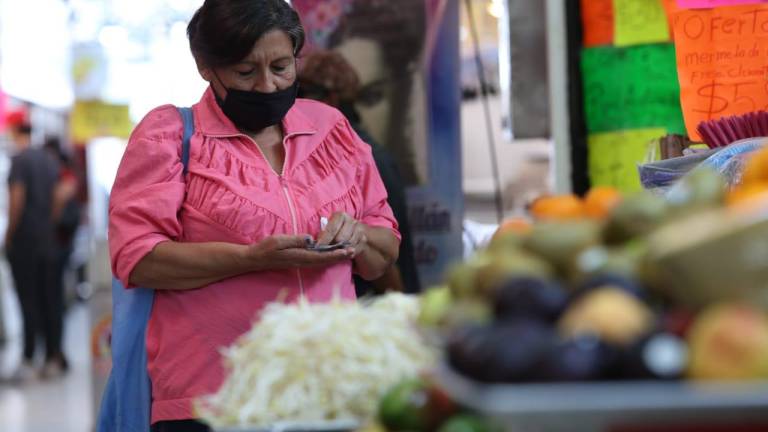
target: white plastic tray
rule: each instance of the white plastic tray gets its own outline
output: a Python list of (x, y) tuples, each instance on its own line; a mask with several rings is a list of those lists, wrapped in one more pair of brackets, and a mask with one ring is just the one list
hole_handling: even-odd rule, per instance
[(333, 421), (303, 422), (279, 422), (268, 426), (236, 427), (229, 427), (216, 429), (217, 432), (347, 432), (356, 430), (360, 427), (360, 423), (355, 420), (335, 420)]
[(499, 419), (509, 431), (545, 432), (592, 432), (622, 430), (618, 427), (647, 427), (649, 431), (656, 427), (676, 425), (688, 427), (722, 425), (726, 426), (761, 425), (768, 431), (768, 382), (728, 383), (655, 382), (651, 381), (585, 383), (484, 385), (464, 378), (443, 365), (436, 372), (436, 377), (441, 386), (458, 402), (481, 413)]

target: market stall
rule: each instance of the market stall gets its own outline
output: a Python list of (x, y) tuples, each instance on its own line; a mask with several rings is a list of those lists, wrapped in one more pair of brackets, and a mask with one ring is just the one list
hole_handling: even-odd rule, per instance
[[(767, 29), (762, 20), (768, 7), (756, 1), (582, 0), (583, 49), (579, 61), (589, 179), (593, 187), (582, 196), (568, 194), (540, 197), (525, 215), (504, 221), (487, 246), (446, 272), (441, 282), (417, 298), (390, 296), (372, 304), (328, 305), (325, 318), (319, 318), (322, 307), (281, 305), (274, 308), (296, 319), (264, 319), (226, 354), (231, 375), (220, 392), (201, 403), (201, 415), (223, 431), (287, 430), (592, 431), (755, 431), (768, 429), (768, 307), (765, 282), (768, 278), (768, 177), (766, 144), (768, 95), (757, 76), (764, 77)], [(297, 334), (293, 347), (273, 345), (271, 335)], [(317, 328), (342, 337), (337, 343), (313, 343), (328, 337)], [(384, 327), (368, 327), (381, 311)], [(303, 313), (312, 324), (300, 332)], [(312, 384), (318, 375), (331, 383)]]

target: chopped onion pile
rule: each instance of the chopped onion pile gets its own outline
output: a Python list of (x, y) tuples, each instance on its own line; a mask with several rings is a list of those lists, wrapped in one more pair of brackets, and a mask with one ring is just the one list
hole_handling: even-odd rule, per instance
[(294, 304), (269, 304), (253, 328), (223, 353), (230, 374), (218, 392), (199, 401), (196, 407), (199, 416), (216, 427), (238, 425), (267, 425), (283, 421), (307, 422), (340, 419), (370, 419), (374, 414), (378, 400), (387, 389), (402, 379), (415, 376), (434, 361), (435, 355), (420, 338), (414, 324), (419, 307), (417, 298), (399, 294), (390, 294), (367, 306), (354, 302), (335, 302), (323, 304), (310, 304), (305, 301)]

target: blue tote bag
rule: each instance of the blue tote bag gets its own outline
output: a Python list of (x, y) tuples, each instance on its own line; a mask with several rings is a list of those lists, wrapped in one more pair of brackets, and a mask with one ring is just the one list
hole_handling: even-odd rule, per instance
[[(150, 432), (151, 406), (151, 385), (147, 368), (146, 331), (154, 300), (154, 290), (146, 288), (126, 289), (119, 280), (113, 277), (112, 284), (112, 299), (113, 303), (111, 349), (112, 355), (112, 367), (102, 399), (97, 424), (97, 432)], [(194, 131), (193, 113), (191, 108), (178, 108), (183, 120), (184, 128), (182, 146), (182, 161), (186, 175), (189, 157), (190, 139)]]

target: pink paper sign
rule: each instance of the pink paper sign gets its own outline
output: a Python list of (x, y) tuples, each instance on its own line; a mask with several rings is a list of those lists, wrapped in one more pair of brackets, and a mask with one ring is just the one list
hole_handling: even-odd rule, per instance
[(717, 7), (750, 4), (768, 3), (768, 0), (677, 0), (678, 6), (681, 8), (691, 9), (712, 8)]

